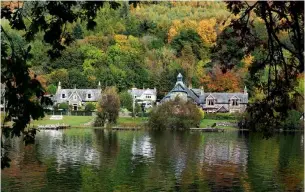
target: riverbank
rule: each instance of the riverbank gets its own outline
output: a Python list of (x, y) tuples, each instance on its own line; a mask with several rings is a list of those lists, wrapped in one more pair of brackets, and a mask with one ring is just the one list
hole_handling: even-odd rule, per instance
[[(30, 123), (30, 127), (36, 127), (39, 125), (61, 124), (63, 124), (70, 125), (71, 127), (80, 128), (87, 128), (92, 127), (91, 123), (93, 123), (95, 117), (91, 116), (63, 116), (63, 119), (59, 120), (50, 120), (51, 116), (47, 116), (42, 119), (33, 121)], [(117, 123), (114, 127), (120, 127), (125, 129), (137, 127), (138, 128), (144, 128), (146, 123), (147, 123), (148, 118), (146, 117), (119, 117)], [(235, 120), (219, 119), (203, 119), (200, 124), (200, 128), (204, 128), (211, 127), (216, 123), (216, 124), (223, 123), (233, 123), (237, 121)], [(237, 128), (233, 126), (217, 126), (214, 128), (235, 129)]]

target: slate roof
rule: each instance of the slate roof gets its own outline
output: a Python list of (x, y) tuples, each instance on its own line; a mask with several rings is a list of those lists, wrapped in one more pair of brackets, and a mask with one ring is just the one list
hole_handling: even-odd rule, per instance
[(140, 89), (134, 88), (130, 90), (128, 90), (128, 93), (132, 93), (130, 94), (135, 95), (138, 97), (139, 97), (144, 94), (149, 95), (156, 95), (157, 93), (155, 89)]
[[(216, 99), (216, 103), (219, 104), (229, 104), (229, 100), (234, 97), (236, 97), (241, 100), (240, 103), (243, 104), (247, 104), (248, 102), (248, 95), (247, 93), (239, 92), (232, 93), (216, 92), (204, 92), (203, 90), (199, 89), (192, 89), (194, 88), (189, 89), (183, 82), (182, 79), (182, 75), (179, 73), (177, 77), (177, 81), (174, 87), (161, 101), (162, 102), (170, 98), (171, 93), (176, 92), (183, 92), (187, 93), (188, 97), (193, 99), (197, 104), (205, 104), (206, 102), (206, 98), (210, 95)], [(225, 105), (224, 108), (226, 108)]]
[(222, 103), (224, 104), (229, 103), (229, 99), (233, 98), (234, 96), (242, 100), (241, 101), (240, 103), (248, 103), (248, 94), (240, 93), (242, 92), (231, 93), (227, 93), (211, 92), (207, 92), (202, 96), (200, 98), (200, 103), (205, 103), (207, 97), (210, 95), (216, 99), (216, 103)]
[[(58, 102), (62, 100), (69, 100), (72, 98), (69, 98), (72, 94), (76, 92), (80, 97), (82, 101), (98, 101), (101, 95), (101, 89), (61, 89), (57, 91), (55, 95), (55, 100)], [(62, 94), (66, 94), (65, 99), (62, 99)], [(88, 94), (91, 94), (91, 98), (90, 99), (88, 98), (87, 97)]]

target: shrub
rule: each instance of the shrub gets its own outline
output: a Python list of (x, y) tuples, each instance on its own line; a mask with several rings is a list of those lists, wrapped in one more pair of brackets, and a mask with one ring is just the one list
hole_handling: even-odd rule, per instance
[(288, 112), (288, 116), (282, 124), (282, 128), (285, 130), (292, 130), (299, 129), (301, 126), (301, 121), (303, 120), (300, 120), (301, 116), (301, 113), (295, 110), (291, 110), (289, 111)]
[(208, 119), (223, 120), (233, 120), (238, 119), (241, 114), (235, 113), (207, 113), (206, 115), (205, 113), (205, 118)]
[(68, 110), (69, 108), (69, 107), (68, 103), (61, 103), (58, 105), (58, 109)]
[(94, 126), (104, 126), (105, 122), (108, 120), (109, 123), (116, 123), (117, 119), (119, 115), (120, 105), (120, 101), (119, 96), (117, 92), (115, 87), (107, 87), (103, 93), (101, 98), (98, 104), (97, 112), (97, 116), (95, 120)]
[(85, 111), (94, 111), (96, 109), (96, 105), (93, 103), (90, 102), (86, 104), (85, 107)]
[(152, 110), (150, 114), (148, 124), (151, 128), (162, 129), (170, 128), (173, 129), (184, 129), (192, 127), (197, 126), (199, 125), (201, 120), (203, 117), (203, 111), (190, 101), (186, 102), (177, 97), (175, 100), (168, 101), (160, 105), (159, 105)]
[(122, 108), (125, 108), (131, 112), (133, 109), (133, 99), (131, 94), (129, 94), (126, 90), (125, 92), (121, 92), (119, 95), (120, 99), (120, 103)]

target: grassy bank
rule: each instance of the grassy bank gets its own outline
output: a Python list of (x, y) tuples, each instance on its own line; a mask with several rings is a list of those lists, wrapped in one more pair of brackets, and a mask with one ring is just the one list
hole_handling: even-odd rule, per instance
[[(36, 120), (31, 122), (30, 126), (44, 125), (51, 124), (65, 124), (70, 125), (73, 127), (91, 127), (91, 126), (85, 124), (94, 120), (94, 116), (63, 116), (63, 120), (50, 120), (50, 116), (46, 116), (46, 117), (40, 120)], [(143, 125), (147, 122), (148, 118), (136, 117), (137, 118), (127, 117), (119, 117), (118, 121), (117, 122), (116, 127), (143, 127)], [(225, 122), (234, 122), (237, 120), (227, 119), (203, 119), (200, 124), (201, 129), (202, 128), (211, 127), (214, 123)], [(217, 128), (232, 128), (234, 127), (224, 126), (217, 126)]]
[(134, 118), (130, 117), (119, 117), (118, 121), (116, 126), (123, 127), (142, 127), (145, 123), (147, 120), (147, 118), (137, 117)]
[[(47, 116), (42, 119), (33, 121), (31, 122), (30, 126), (44, 125), (53, 124), (65, 124), (70, 125), (73, 127), (92, 127), (89, 125), (84, 125), (87, 124), (89, 122), (95, 121), (93, 116), (63, 116), (63, 119), (61, 120), (50, 120), (50, 117), (52, 116)], [(148, 118), (142, 118), (138, 117), (134, 118), (128, 117), (120, 117), (118, 120), (117, 125), (114, 126), (123, 127), (138, 127), (143, 125), (147, 119)]]
[(46, 116), (46, 117), (40, 120), (38, 120), (32, 121), (30, 126), (44, 125), (51, 124), (65, 124), (78, 127), (86, 127), (84, 124), (89, 122), (93, 120), (95, 118), (92, 116), (63, 116), (63, 119), (61, 120), (50, 120), (50, 116)]

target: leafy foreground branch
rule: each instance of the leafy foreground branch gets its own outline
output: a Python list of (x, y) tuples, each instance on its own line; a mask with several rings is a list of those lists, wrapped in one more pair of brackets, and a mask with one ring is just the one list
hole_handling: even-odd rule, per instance
[[(293, 110), (298, 109), (295, 105), (295, 100), (302, 94), (295, 91), (298, 81), (298, 76), (304, 72), (304, 2), (298, 1), (281, 2), (269, 1), (259, 1), (255, 3), (241, 2), (227, 2), (227, 6), (232, 13), (241, 15), (240, 18), (232, 21), (230, 27), (235, 35), (242, 36), (239, 48), (247, 54), (253, 54), (258, 53), (253, 63), (249, 69), (250, 75), (250, 80), (253, 84), (249, 86), (261, 91), (264, 96), (263, 99), (255, 100), (248, 108), (248, 115), (244, 124), (245, 127), (255, 131), (263, 131), (266, 137), (271, 136), (274, 130), (282, 126), (284, 121), (294, 113)], [(267, 42), (262, 40), (257, 34), (253, 22), (253, 15), (258, 18), (265, 24), (264, 28), (267, 39)], [(261, 76), (262, 73), (267, 73), (267, 82), (262, 81)], [(287, 33), (289, 38), (282, 39), (281, 35)], [(233, 66), (226, 66), (224, 63), (223, 68), (230, 68)], [(303, 114), (300, 114), (298, 118), (300, 119)]]
[[(3, 124), (9, 120), (13, 120), (13, 124), (12, 128), (4, 128), (2, 125), (1, 144), (1, 168), (9, 167), (8, 149), (3, 145), (6, 137), (23, 136), (26, 144), (34, 142), (36, 131), (35, 129), (26, 129), (31, 119), (35, 120), (44, 117), (43, 106), (51, 104), (50, 100), (44, 97), (45, 91), (38, 80), (34, 77), (30, 77), (27, 61), (30, 57), (30, 52), (31, 48), (29, 45), (24, 47), (17, 43), (12, 41), (12, 39), (1, 26), (1, 35), (2, 39), (1, 44), (1, 84), (5, 85), (5, 91), (2, 97), (5, 100), (6, 116)], [(83, 2), (71, 1), (67, 2), (53, 1), (39, 2), (27, 2), (5, 3), (1, 4), (1, 19), (9, 20), (9, 24), (12, 29), (24, 32), (24, 39), (28, 44), (35, 39), (36, 35), (41, 32), (46, 43), (50, 44), (52, 48), (47, 51), (50, 58), (54, 59), (60, 56), (63, 49), (73, 41), (72, 35), (65, 30), (67, 23), (72, 23), (80, 19), (87, 22), (87, 29), (93, 29), (97, 23), (94, 20), (99, 9), (103, 6), (105, 2)], [(111, 8), (116, 8), (121, 4), (114, 2), (109, 2)]]

